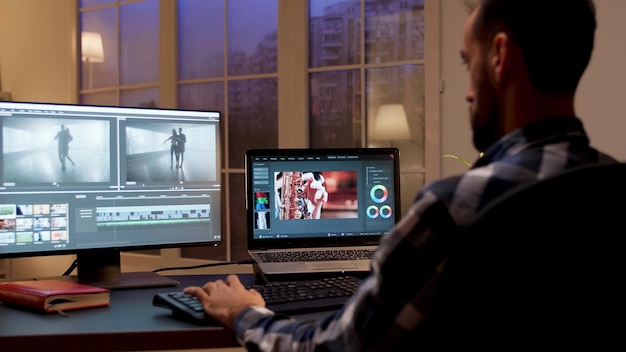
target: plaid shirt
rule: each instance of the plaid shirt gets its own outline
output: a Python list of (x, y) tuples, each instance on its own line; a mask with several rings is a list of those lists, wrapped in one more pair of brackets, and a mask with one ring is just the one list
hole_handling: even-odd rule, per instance
[(412, 206), (392, 232), (381, 240), (379, 248), (373, 256), (370, 274), (363, 281), (358, 291), (342, 309), (318, 321), (298, 321), (260, 307), (251, 307), (239, 314), (235, 321), (235, 331), (238, 339), (249, 350), (273, 351), (278, 350), (330, 350), (334, 351), (387, 350), (401, 349), (408, 343), (418, 350), (421, 340), (420, 333), (432, 295), (453, 240), (459, 229), (472, 222), (477, 212), (503, 193), (526, 183), (551, 176), (570, 168), (586, 164), (616, 162), (613, 158), (591, 147), (581, 121), (573, 117), (557, 117), (532, 124), (506, 135), (486, 151), (465, 174), (443, 179), (426, 186), (418, 193)]

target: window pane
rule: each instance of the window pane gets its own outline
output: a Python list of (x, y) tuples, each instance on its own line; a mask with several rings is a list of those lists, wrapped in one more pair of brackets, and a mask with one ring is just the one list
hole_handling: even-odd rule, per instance
[(401, 169), (400, 177), (401, 193), (401, 208), (400, 210), (402, 215), (406, 214), (413, 203), (414, 199), (418, 192), (425, 184), (424, 173), (416, 172), (412, 170), (405, 171)]
[(424, 134), (424, 67), (420, 65), (405, 65), (401, 66), (370, 69), (366, 70), (367, 112), (368, 132), (368, 147), (393, 146), (400, 148), (401, 160), (400, 166), (403, 195), (401, 208), (402, 214), (407, 212), (412, 202), (414, 196), (424, 183), (424, 176), (423, 171), (425, 157)]
[(82, 94), (80, 98), (80, 103), (83, 104), (90, 105), (113, 106), (118, 106), (117, 91), (108, 92), (89, 94)]
[(310, 144), (311, 148), (332, 147), (357, 147), (361, 145), (361, 120), (360, 113), (361, 99), (359, 70), (335, 71), (310, 74), (310, 102), (311, 106), (310, 117)]
[(232, 260), (236, 260), (249, 259), (249, 255), (247, 252), (247, 226), (245, 198), (245, 181), (243, 172), (238, 174), (230, 174), (229, 180), (230, 180), (229, 194), (230, 208), (230, 221), (231, 227), (230, 231), (231, 239), (231, 246)]
[(229, 113), (228, 120), (229, 156), (229, 163), (231, 168), (244, 168), (244, 153), (249, 148), (278, 148), (277, 90), (277, 79), (273, 78), (235, 81), (230, 81), (228, 88), (228, 109)]
[(360, 0), (328, 0), (324, 1), (318, 0), (309, 0), (309, 43), (310, 67), (318, 67), (355, 64), (360, 64)]
[[(389, 146), (399, 147), (402, 156), (400, 165), (403, 172), (403, 190), (417, 190), (423, 185), (423, 181), (415, 179), (415, 174), (424, 167), (425, 152), (424, 143), (424, 69), (422, 65), (404, 65), (404, 66), (370, 69), (366, 70), (367, 111), (368, 127), (368, 147)], [(403, 213), (408, 210), (408, 199), (403, 199)]]
[(224, 76), (224, 1), (188, 0), (179, 0), (178, 4), (179, 10), (178, 18), (179, 42), (179, 80)]
[(365, 13), (365, 41), (366, 63), (379, 63), (395, 61), (411, 60), (423, 58), (424, 52), (424, 0), (406, 0), (400, 1), (375, 0), (366, 2)]
[[(190, 84), (180, 85), (178, 95), (179, 103), (179, 107), (183, 109), (207, 111), (213, 111), (215, 110), (224, 112), (225, 103), (224, 88), (224, 82), (211, 82), (213, 83), (195, 84)], [(220, 135), (224, 136), (224, 125), (225, 117), (222, 115), (222, 122), (220, 125)], [(222, 164), (224, 164), (224, 156), (225, 148), (222, 148), (221, 153), (222, 151)], [(221, 144), (224, 145), (224, 140), (222, 139)]]
[(225, 100), (224, 93), (224, 82), (211, 82), (213, 83), (195, 84), (187, 84), (179, 86), (178, 101), (179, 99), (179, 107), (183, 109), (193, 110), (210, 111), (216, 110), (220, 111), (224, 111), (224, 104)]
[(120, 63), (121, 69), (120, 76), (121, 84), (125, 85), (152, 82), (157, 82), (159, 78), (159, 5), (158, 0), (145, 0), (147, 1), (120, 6)]
[(120, 106), (131, 107), (146, 107), (151, 108), (158, 107), (159, 92), (159, 88), (148, 88), (144, 89), (140, 89), (126, 90), (121, 92), (120, 97)]
[(117, 24), (115, 7), (81, 13), (81, 56), (82, 60), (81, 73), (81, 89), (86, 89), (116, 86), (118, 74)]
[(236, 75), (270, 73), (277, 72), (277, 39), (278, 13), (277, 0), (228, 0), (228, 75)]

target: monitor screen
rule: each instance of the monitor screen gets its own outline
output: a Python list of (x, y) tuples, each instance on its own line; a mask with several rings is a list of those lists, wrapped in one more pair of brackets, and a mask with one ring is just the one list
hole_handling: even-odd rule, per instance
[(111, 281), (100, 286), (116, 286), (121, 279), (119, 251), (220, 244), (222, 237), (220, 218), (221, 187), (220, 112), (214, 111), (207, 112), (167, 109), (135, 108), (14, 102), (0, 102), (0, 145), (2, 149), (0, 165), (0, 258), (68, 254), (76, 254), (78, 262), (78, 281), (89, 283)]

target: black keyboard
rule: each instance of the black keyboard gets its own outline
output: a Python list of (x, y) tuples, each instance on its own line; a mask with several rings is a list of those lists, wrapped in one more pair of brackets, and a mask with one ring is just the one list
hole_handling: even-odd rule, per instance
[(259, 256), (266, 262), (289, 262), (312, 261), (355, 260), (363, 260), (370, 259), (375, 250), (373, 249), (353, 249), (351, 250), (328, 250), (306, 251), (268, 252), (270, 253), (259, 253)]
[[(351, 276), (321, 278), (293, 281), (280, 281), (254, 285), (247, 287), (256, 289), (264, 297), (267, 307), (277, 313), (294, 314), (321, 311), (335, 310), (341, 307), (357, 289), (361, 279)], [(180, 290), (175, 292), (165, 292), (156, 294), (153, 299), (153, 305), (170, 309), (175, 317), (194, 322), (213, 323), (212, 319), (206, 314), (198, 300), (193, 296), (185, 294)]]

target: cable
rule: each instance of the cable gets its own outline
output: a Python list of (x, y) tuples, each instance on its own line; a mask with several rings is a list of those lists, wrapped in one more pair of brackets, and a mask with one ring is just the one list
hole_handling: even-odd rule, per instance
[[(200, 268), (227, 265), (238, 265), (253, 264), (255, 260), (249, 259), (245, 260), (226, 262), (212, 263), (192, 266), (178, 267), (162, 268), (153, 270), (154, 273), (158, 272), (172, 270), (183, 270)], [(68, 268), (62, 275), (67, 276), (71, 274), (73, 270), (77, 267), (78, 263), (77, 257)]]
[(61, 275), (63, 276), (67, 276), (71, 274), (73, 270), (77, 267), (78, 263), (78, 259), (76, 258), (66, 271)]
[(153, 270), (152, 272), (156, 273), (158, 272), (172, 270), (183, 270), (200, 268), (217, 266), (228, 265), (232, 265), (237, 264), (235, 265), (253, 264), (255, 260), (249, 259), (246, 260), (226, 262), (212, 263), (192, 266), (178, 267), (162, 268)]

